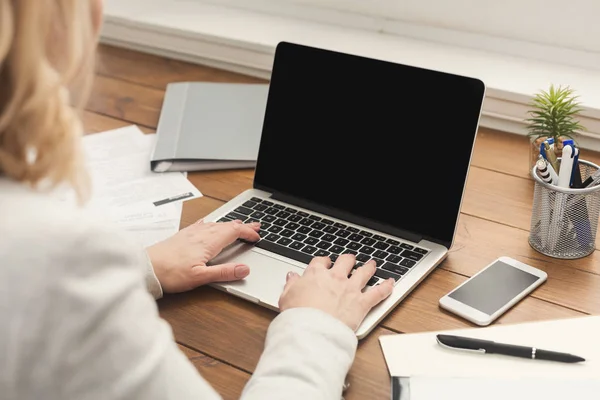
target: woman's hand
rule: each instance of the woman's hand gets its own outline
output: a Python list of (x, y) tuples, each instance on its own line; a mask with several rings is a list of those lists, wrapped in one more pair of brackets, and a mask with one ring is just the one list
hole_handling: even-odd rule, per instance
[(245, 278), (250, 272), (249, 267), (245, 265), (232, 263), (210, 266), (205, 265), (215, 257), (228, 245), (239, 239), (254, 242), (260, 239), (258, 231), (260, 227), (259, 223), (244, 224), (240, 221), (234, 221), (223, 223), (205, 223), (200, 221), (183, 229), (168, 239), (150, 246), (147, 251), (155, 272), (164, 292), (173, 293), (187, 291), (202, 285), (214, 282), (233, 281)]
[(322, 310), (343, 322), (355, 331), (371, 309), (390, 295), (393, 289), (394, 280), (390, 279), (364, 292), (362, 290), (375, 272), (376, 265), (372, 260), (356, 270), (349, 279), (348, 277), (355, 263), (355, 255), (345, 254), (338, 257), (333, 267), (329, 257), (315, 257), (305, 270), (302, 277), (295, 273), (289, 273), (287, 281), (279, 301), (279, 307), (281, 311), (292, 308), (301, 307), (310, 307)]

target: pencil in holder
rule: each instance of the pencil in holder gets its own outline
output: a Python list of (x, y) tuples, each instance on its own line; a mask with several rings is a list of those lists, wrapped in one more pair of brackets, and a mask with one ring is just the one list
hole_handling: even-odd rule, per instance
[[(535, 165), (532, 170), (535, 187), (529, 239), (529, 244), (537, 251), (548, 256), (561, 259), (575, 259), (584, 257), (594, 252), (600, 211), (600, 184), (584, 188), (565, 188), (544, 182)], [(590, 162), (583, 160), (579, 160), (578, 164), (583, 181), (597, 171), (600, 167)]]

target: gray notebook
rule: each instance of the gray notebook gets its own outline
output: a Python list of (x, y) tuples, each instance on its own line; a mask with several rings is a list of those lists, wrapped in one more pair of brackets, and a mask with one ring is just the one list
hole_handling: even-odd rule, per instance
[(179, 171), (193, 171), (244, 168), (253, 168), (256, 164), (268, 92), (268, 84), (221, 83), (203, 82), (183, 82), (168, 84), (157, 129), (157, 139), (151, 158), (151, 169), (156, 172)]

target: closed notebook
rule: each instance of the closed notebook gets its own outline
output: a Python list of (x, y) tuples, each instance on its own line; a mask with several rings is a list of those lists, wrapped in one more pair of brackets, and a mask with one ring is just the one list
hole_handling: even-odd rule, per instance
[(240, 168), (253, 168), (256, 164), (268, 91), (268, 84), (221, 83), (203, 82), (183, 82), (168, 84), (157, 129), (157, 139), (151, 158), (151, 169), (156, 172), (214, 170)]

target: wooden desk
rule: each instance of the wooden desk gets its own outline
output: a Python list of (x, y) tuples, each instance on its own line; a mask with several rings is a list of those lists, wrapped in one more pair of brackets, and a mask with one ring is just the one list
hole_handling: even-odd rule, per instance
[[(528, 176), (529, 143), (525, 137), (481, 129), (478, 135), (455, 243), (447, 259), (361, 343), (349, 378), (351, 386), (346, 399), (389, 399), (389, 379), (377, 337), (383, 334), (416, 332), (465, 327), (471, 325), (439, 309), (438, 299), (498, 256), (508, 255), (546, 271), (550, 277), (545, 284), (496, 322), (502, 324), (571, 317), (600, 313), (600, 254), (598, 250), (584, 259), (568, 261), (554, 259), (538, 254), (527, 242), (533, 195), (533, 182)], [(172, 325), (177, 342), (207, 380), (227, 399), (236, 399), (254, 369), (262, 351), (266, 330), (276, 313), (209, 288), (200, 288), (189, 293), (167, 296), (158, 302), (161, 315)], [(95, 87), (84, 117), (87, 132), (97, 132), (137, 123), (145, 132), (155, 132), (166, 84), (173, 81), (262, 82), (257, 79), (101, 45)], [(252, 185), (253, 170), (192, 173), (189, 178), (204, 194), (203, 198), (186, 202), (183, 209), (182, 227), (192, 223)], [(586, 153), (585, 158), (600, 164), (600, 154)]]

